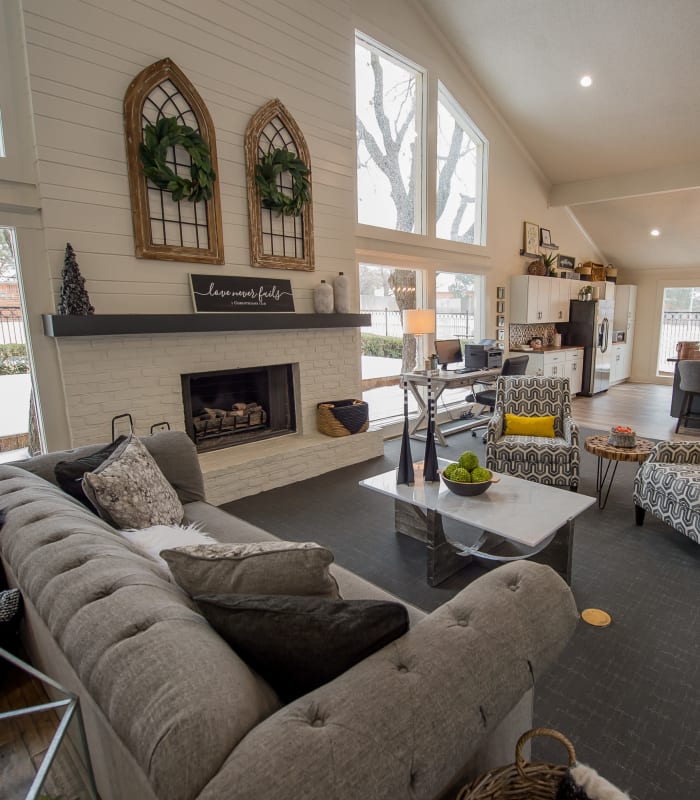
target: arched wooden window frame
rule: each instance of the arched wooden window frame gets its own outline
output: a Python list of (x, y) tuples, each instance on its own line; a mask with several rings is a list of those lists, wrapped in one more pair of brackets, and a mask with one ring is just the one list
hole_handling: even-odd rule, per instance
[[(262, 214), (272, 213), (262, 208), (260, 195), (255, 179), (255, 169), (261, 154), (268, 152), (261, 144), (261, 135), (268, 124), (277, 117), (282, 122), (293, 142), (297, 155), (309, 168), (311, 167), (309, 151), (301, 129), (279, 99), (273, 99), (260, 108), (252, 117), (247, 127), (245, 137), (246, 173), (247, 181), (251, 257), (252, 266), (282, 269), (288, 269), (310, 271), (314, 270), (313, 218), (312, 197), (305, 205), (300, 215), (303, 228), (303, 258), (265, 253), (263, 243)], [(311, 184), (311, 174), (308, 178)]]
[[(127, 90), (124, 101), (124, 110), (127, 147), (127, 157), (136, 257), (142, 258), (214, 264), (224, 264), (224, 258), (217, 156), (215, 131), (212, 119), (202, 99), (194, 86), (174, 62), (167, 58), (148, 66), (134, 78)], [(212, 165), (218, 178), (214, 181), (212, 196), (206, 203), (208, 247), (204, 248), (153, 243), (149, 210), (148, 182), (143, 173), (139, 152), (139, 146), (143, 140), (143, 129), (142, 116), (144, 103), (154, 88), (169, 79), (188, 104), (197, 121), (199, 132), (209, 146)], [(183, 200), (179, 203), (187, 203), (191, 201)]]

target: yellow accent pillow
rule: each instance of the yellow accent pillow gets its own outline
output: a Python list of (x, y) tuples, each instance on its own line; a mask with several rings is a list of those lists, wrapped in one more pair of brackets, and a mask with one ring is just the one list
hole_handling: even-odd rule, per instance
[(505, 435), (538, 436), (536, 437), (555, 438), (554, 426), (555, 416), (530, 417), (521, 416), (505, 413)]

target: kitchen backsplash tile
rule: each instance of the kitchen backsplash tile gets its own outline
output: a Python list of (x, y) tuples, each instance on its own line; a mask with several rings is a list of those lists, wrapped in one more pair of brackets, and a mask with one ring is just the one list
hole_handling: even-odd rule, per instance
[(556, 329), (554, 323), (544, 323), (542, 324), (509, 324), (509, 347), (512, 349), (524, 344), (528, 344), (529, 340), (535, 337), (542, 337), (543, 345), (552, 345)]

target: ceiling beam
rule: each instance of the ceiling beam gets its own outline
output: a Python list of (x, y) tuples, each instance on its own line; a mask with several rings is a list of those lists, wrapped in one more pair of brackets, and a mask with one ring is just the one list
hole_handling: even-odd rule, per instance
[(551, 187), (549, 197), (549, 207), (569, 206), (676, 191), (700, 188), (700, 161), (689, 164), (622, 174), (582, 181), (558, 184)]

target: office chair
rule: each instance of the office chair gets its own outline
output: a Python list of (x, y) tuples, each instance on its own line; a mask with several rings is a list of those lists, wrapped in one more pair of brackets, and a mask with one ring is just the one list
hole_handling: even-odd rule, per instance
[[(477, 381), (472, 387), (472, 401), (467, 397), (467, 402), (476, 402), (489, 407), (489, 411), (493, 413), (496, 401), (496, 382), (482, 383)], [(529, 359), (528, 355), (509, 357), (503, 362), (501, 376), (518, 375), (525, 375)], [(475, 438), (478, 430), (487, 428), (488, 420), (485, 420), (483, 424), (475, 427), (470, 430)], [(474, 388), (478, 385), (483, 385), (485, 389), (477, 392)], [(482, 441), (486, 442), (486, 434), (484, 433)]]

